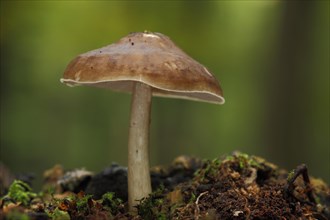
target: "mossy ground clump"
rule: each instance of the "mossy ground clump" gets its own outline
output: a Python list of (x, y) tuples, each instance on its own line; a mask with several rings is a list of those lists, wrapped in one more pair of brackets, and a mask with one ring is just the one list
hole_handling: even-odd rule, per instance
[[(212, 160), (204, 160), (183, 156), (179, 157), (168, 167), (156, 167), (151, 170), (153, 193), (147, 198), (142, 199), (137, 207), (136, 212), (128, 213), (126, 193), (122, 193), (126, 185), (121, 183), (127, 174), (125, 169), (116, 165), (97, 175), (87, 174), (78, 179), (76, 174), (71, 179), (56, 167), (55, 171), (47, 170), (47, 178), (52, 177), (47, 183), (47, 189), (38, 194), (33, 193), (30, 187), (21, 181), (14, 181), (5, 194), (1, 198), (0, 219), (90, 219), (119, 220), (132, 219), (136, 220), (143, 219), (156, 219), (160, 220), (171, 219), (198, 219), (202, 220), (215, 219), (324, 219), (330, 219), (330, 189), (322, 180), (310, 178), (305, 165), (301, 165), (290, 172), (283, 170), (261, 158), (240, 153), (235, 153), (229, 156)], [(105, 193), (109, 188), (94, 187), (106, 183), (107, 179), (113, 183), (118, 179), (123, 187), (113, 186), (114, 192)], [(70, 191), (62, 191), (68, 187), (58, 185), (64, 175), (66, 182), (79, 187)], [(89, 189), (95, 193), (98, 188), (99, 190), (95, 195), (86, 193)], [(120, 199), (116, 196), (119, 191)], [(75, 192), (78, 188), (80, 192)], [(54, 173), (61, 174), (56, 176)]]

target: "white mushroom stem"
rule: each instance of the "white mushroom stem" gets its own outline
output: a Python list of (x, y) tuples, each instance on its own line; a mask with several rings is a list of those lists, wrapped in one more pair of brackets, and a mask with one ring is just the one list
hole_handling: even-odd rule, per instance
[(148, 196), (151, 192), (151, 185), (149, 165), (149, 148), (148, 150), (149, 140), (150, 114), (151, 110), (151, 87), (145, 84), (138, 82), (136, 82), (133, 89), (131, 107), (130, 124), (129, 128), (128, 151), (128, 202), (130, 211), (134, 211), (134, 206), (143, 198)]

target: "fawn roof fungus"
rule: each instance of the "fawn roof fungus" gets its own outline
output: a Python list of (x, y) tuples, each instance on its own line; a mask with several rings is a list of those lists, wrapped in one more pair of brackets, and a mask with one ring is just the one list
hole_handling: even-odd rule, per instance
[(81, 85), (85, 85), (111, 89), (116, 91), (132, 93), (134, 82), (142, 82), (152, 87), (152, 95), (157, 96), (176, 98), (180, 98), (219, 104), (223, 104), (224, 100), (222, 90), (216, 78), (202, 65), (193, 59), (180, 49), (166, 36), (160, 33), (144, 32), (136, 32), (128, 35), (122, 38), (117, 42), (101, 48), (80, 55), (70, 62), (66, 69), (61, 82), (70, 86)]

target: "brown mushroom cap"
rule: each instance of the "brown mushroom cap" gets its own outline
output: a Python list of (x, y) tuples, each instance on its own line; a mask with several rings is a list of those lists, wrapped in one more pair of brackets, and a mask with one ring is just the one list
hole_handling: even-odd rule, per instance
[(166, 36), (160, 33), (140, 32), (138, 33), (132, 33), (115, 43), (80, 55), (70, 62), (65, 71), (62, 80), (60, 81), (70, 86), (77, 85), (86, 85), (98, 87), (109, 88), (116, 91), (131, 92), (135, 81), (144, 83), (152, 87), (152, 94), (156, 96), (171, 97), (203, 101), (220, 104), (224, 103), (221, 87), (215, 77), (202, 65), (190, 57), (180, 49)]

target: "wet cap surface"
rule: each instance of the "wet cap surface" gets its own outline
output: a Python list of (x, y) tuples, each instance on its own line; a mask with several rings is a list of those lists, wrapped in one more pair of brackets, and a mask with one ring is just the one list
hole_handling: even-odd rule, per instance
[(144, 83), (152, 87), (152, 95), (158, 96), (196, 100), (220, 104), (224, 103), (222, 91), (218, 81), (206, 68), (190, 57), (180, 49), (166, 36), (160, 33), (142, 32), (137, 33), (132, 33), (115, 43), (80, 55), (70, 62), (65, 71), (62, 80), (60, 81), (70, 86), (79, 85), (86, 85), (111, 89), (116, 91), (127, 92), (131, 92), (135, 81)]

